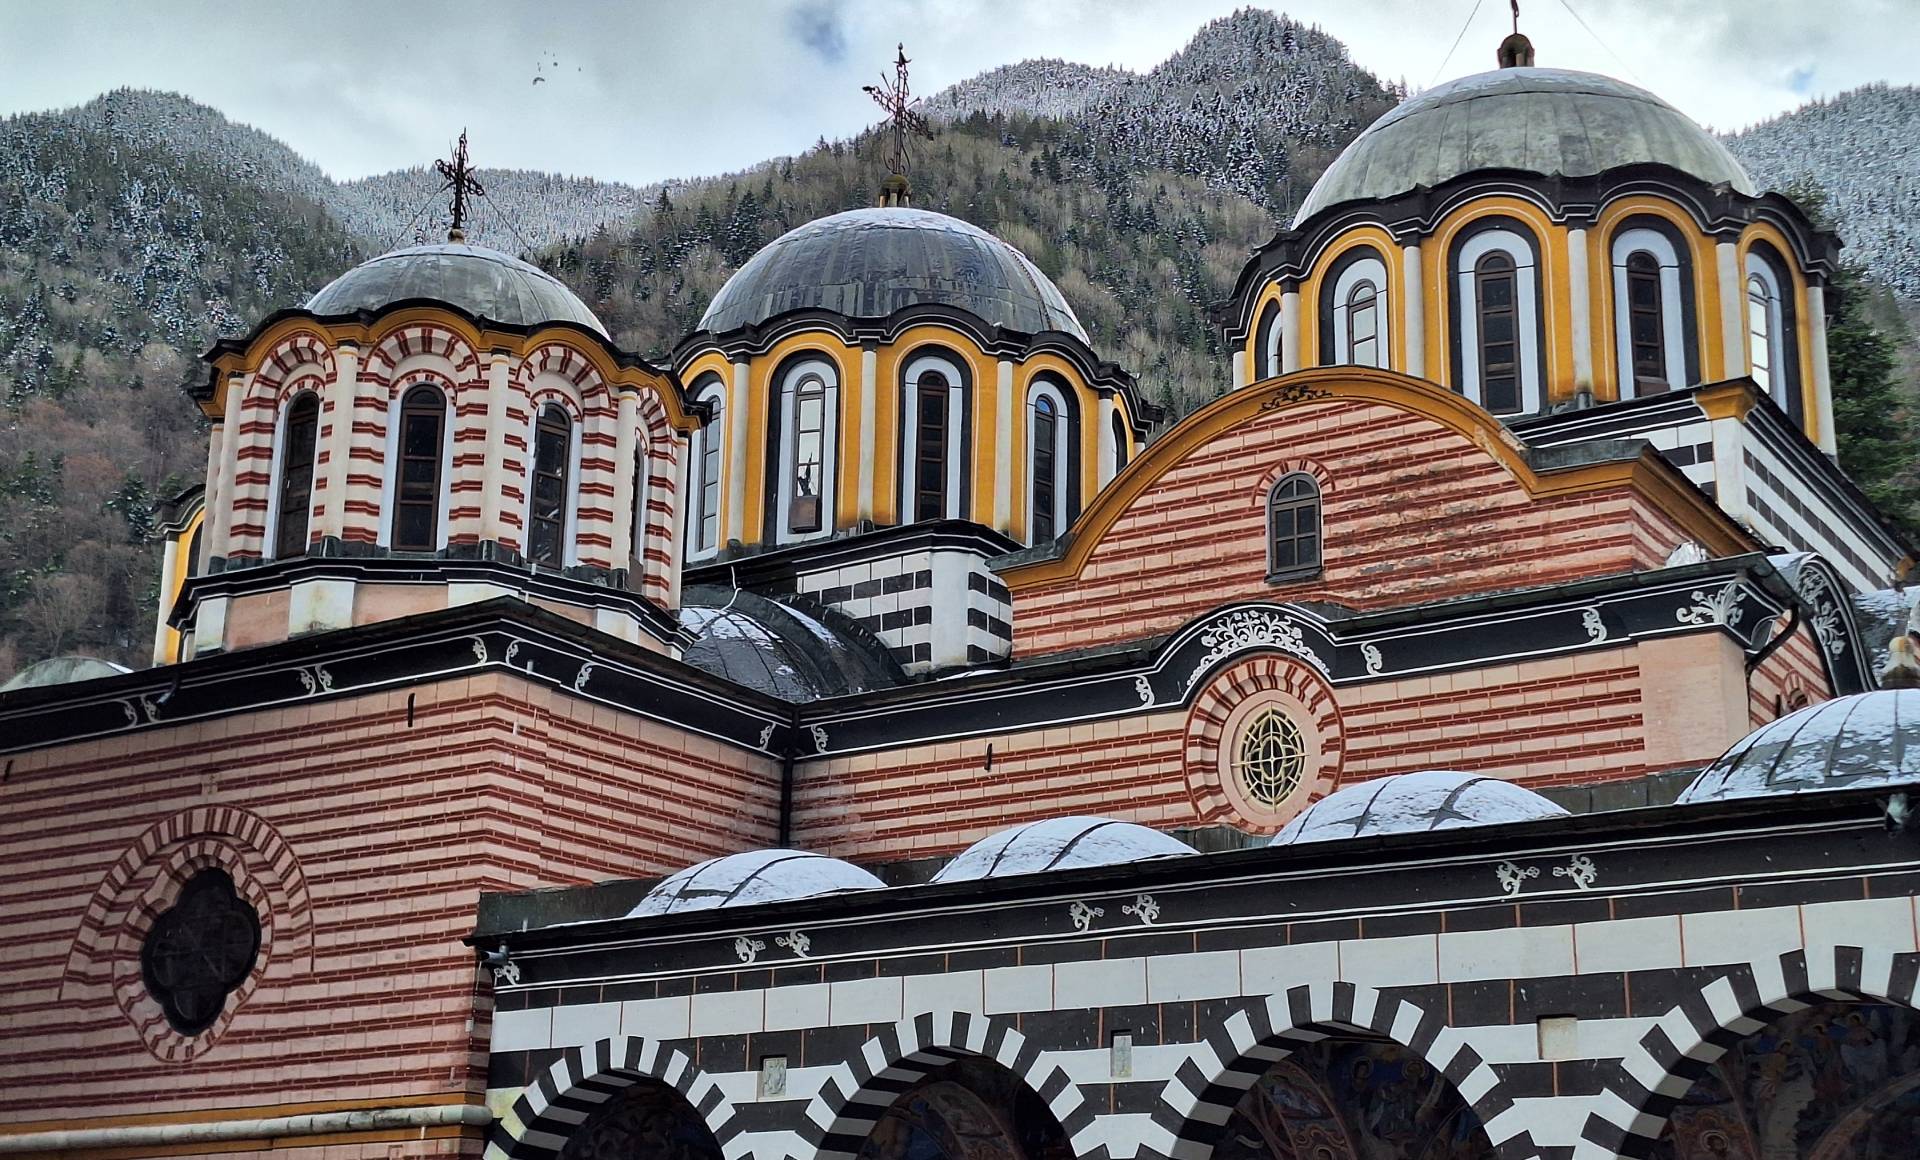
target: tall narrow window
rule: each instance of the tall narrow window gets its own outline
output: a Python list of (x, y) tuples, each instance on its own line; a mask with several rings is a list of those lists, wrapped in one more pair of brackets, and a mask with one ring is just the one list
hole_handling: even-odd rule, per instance
[(1775, 341), (1774, 328), (1775, 306), (1771, 288), (1759, 274), (1750, 274), (1747, 280), (1747, 322), (1751, 376), (1762, 389), (1771, 392), (1774, 374), (1774, 357)]
[(1058, 494), (1057, 440), (1061, 421), (1055, 404), (1048, 395), (1042, 394), (1035, 397), (1033, 413), (1031, 480), (1032, 502), (1032, 542), (1039, 545), (1057, 538), (1056, 505)]
[(1126, 423), (1117, 412), (1112, 417), (1113, 456), (1114, 460), (1113, 469), (1116, 476), (1126, 468), (1130, 460), (1131, 442)]
[(566, 522), (572, 427), (567, 413), (557, 405), (549, 404), (541, 408), (535, 430), (531, 514), (528, 542), (528, 557), (532, 562), (558, 565), (564, 563), (564, 538)]
[(1256, 364), (1252, 377), (1256, 380), (1272, 377), (1281, 373), (1282, 359), (1282, 336), (1281, 311), (1278, 304), (1270, 302), (1262, 313), (1256, 332)]
[(631, 489), (633, 514), (631, 525), (630, 550), (631, 570), (637, 578), (644, 568), (648, 521), (649, 479), (646, 462), (647, 450), (644, 440), (636, 444), (633, 460)]
[(1349, 360), (1352, 365), (1373, 367), (1380, 366), (1378, 330), (1378, 292), (1373, 282), (1364, 280), (1354, 285), (1349, 293), (1346, 304), (1346, 314)]
[(824, 434), (826, 387), (818, 377), (809, 376), (798, 385), (793, 397), (788, 526), (795, 533), (820, 531), (823, 522), (824, 454)]
[(917, 428), (913, 468), (913, 521), (944, 519), (947, 514), (947, 484), (949, 386), (945, 376), (935, 371), (926, 371), (917, 379), (914, 402)]
[(1634, 382), (1640, 392), (1667, 390), (1670, 384), (1667, 368), (1660, 265), (1652, 253), (1642, 250), (1631, 255), (1626, 264), (1628, 324)]
[(432, 386), (416, 386), (405, 394), (400, 412), (391, 545), (395, 550), (425, 552), (437, 549), (446, 406), (443, 394)]
[(1321, 564), (1322, 537), (1320, 492), (1315, 478), (1304, 473), (1296, 472), (1285, 476), (1273, 486), (1268, 498), (1269, 579), (1299, 578), (1317, 572)]
[(274, 555), (277, 559), (304, 555), (307, 550), (319, 408), (318, 395), (305, 391), (294, 401), (288, 410), (283, 435)]
[(1512, 413), (1522, 409), (1515, 264), (1510, 256), (1502, 250), (1490, 250), (1475, 263), (1474, 276), (1481, 398), (1483, 405), (1495, 414)]
[(711, 407), (711, 418), (698, 433), (693, 494), (694, 551), (707, 554), (717, 549), (719, 538), (719, 518), (721, 502), (721, 476), (726, 425), (724, 390), (716, 384), (700, 396)]

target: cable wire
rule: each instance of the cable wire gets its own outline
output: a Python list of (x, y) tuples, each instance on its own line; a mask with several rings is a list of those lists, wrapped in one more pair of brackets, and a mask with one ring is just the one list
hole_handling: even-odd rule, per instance
[(1558, 0), (1561, 4), (1580, 26), (1584, 30), (1620, 65), (1622, 69), (1638, 83), (1645, 87), (1645, 82), (1625, 59), (1618, 54), (1584, 19), (1573, 7), (1570, 0)]
[(1475, 0), (1474, 4), (1454, 41), (1429, 82), (1428, 88), (1437, 82), (1441, 74), (1464, 38), (1466, 32), (1477, 14), (1484, 0)]

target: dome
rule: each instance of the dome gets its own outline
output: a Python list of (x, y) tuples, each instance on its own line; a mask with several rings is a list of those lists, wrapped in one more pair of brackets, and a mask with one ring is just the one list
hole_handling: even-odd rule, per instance
[(885, 887), (878, 878), (851, 863), (815, 853), (782, 849), (763, 849), (713, 858), (678, 871), (658, 883), (626, 917), (646, 917), (719, 908), (785, 902)]
[(1588, 176), (1635, 163), (1663, 163), (1710, 184), (1726, 183), (1745, 195), (1757, 192), (1749, 176), (1725, 146), (1682, 113), (1646, 90), (1602, 75), (1549, 68), (1514, 67), (1463, 77), (1424, 91), (1388, 112), (1351, 142), (1317, 182), (1293, 219), (1296, 227), (1322, 209), (1347, 201), (1392, 197), (1476, 170), (1515, 169), (1546, 175)]
[(1920, 781), (1920, 690), (1887, 689), (1839, 697), (1795, 711), (1755, 730), (1701, 772), (1678, 799), (1681, 804)]
[(1056, 286), (1013, 246), (972, 225), (944, 214), (904, 207), (850, 210), (802, 225), (760, 249), (717, 293), (700, 324), (701, 329), (722, 334), (801, 309), (824, 309), (855, 318), (883, 318), (906, 306), (940, 304), (966, 310), (987, 322), (1024, 333), (1063, 331), (1085, 342), (1087, 335)]
[(1384, 777), (1345, 787), (1309, 806), (1272, 839), (1271, 845), (1277, 846), (1396, 833), (1414, 833), (1567, 816), (1566, 810), (1536, 792), (1496, 778), (1452, 771), (1423, 771)]
[(683, 593), (679, 619), (694, 639), (683, 652), (683, 660), (706, 672), (789, 701), (799, 702), (889, 687), (904, 680), (898, 663), (878, 640), (854, 627), (837, 627), (828, 621), (846, 621), (830, 612), (810, 612), (745, 591), (703, 585), (688, 587)]
[(446, 303), (478, 318), (517, 327), (531, 327), (550, 322), (574, 322), (606, 337), (605, 327), (580, 299), (558, 279), (528, 263), (498, 251), (462, 242), (403, 248), (366, 261), (327, 284), (306, 303), (306, 310), (321, 316), (345, 315), (412, 299), (429, 299)]
[(1029, 823), (998, 832), (973, 844), (951, 861), (931, 880), (935, 883), (962, 882), (1049, 871), (1113, 865), (1197, 853), (1192, 847), (1170, 836), (1138, 824), (1095, 817), (1071, 816)]
[(50, 658), (28, 665), (0, 686), (0, 692), (42, 687), (91, 680), (125, 674), (133, 670), (121, 665), (96, 658), (78, 655), (69, 655)]

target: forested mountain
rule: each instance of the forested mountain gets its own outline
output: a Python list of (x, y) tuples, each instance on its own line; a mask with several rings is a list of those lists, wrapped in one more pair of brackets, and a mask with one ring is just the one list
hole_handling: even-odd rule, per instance
[[(148, 542), (158, 501), (204, 476), (205, 433), (179, 389), (212, 339), (297, 302), (354, 262), (395, 245), (440, 237), (445, 211), (426, 167), (337, 183), (277, 140), (172, 94), (119, 90), (78, 108), (0, 121), (0, 614), (0, 680), (28, 660), (69, 651), (143, 664), (152, 626), (158, 555)], [(916, 204), (954, 214), (1007, 238), (1057, 281), (1101, 350), (1136, 373), (1147, 395), (1181, 413), (1226, 388), (1226, 366), (1207, 323), (1207, 306), (1225, 296), (1246, 253), (1286, 218), (1332, 155), (1403, 93), (1353, 65), (1337, 39), (1268, 12), (1243, 12), (1204, 27), (1185, 49), (1146, 74), (1037, 60), (989, 71), (928, 101), (940, 135), (916, 148), (912, 177)], [(871, 203), (882, 165), (871, 133), (727, 176), (644, 188), (536, 173), (483, 170), (475, 239), (540, 260), (581, 292), (623, 345), (659, 359), (694, 325), (726, 277), (767, 240), (816, 216)], [(1792, 186), (1799, 170), (1769, 168), (1771, 156), (1812, 169), (1836, 224), (1878, 275), (1916, 295), (1901, 263), (1913, 261), (1912, 166), (1897, 161), (1911, 134), (1912, 90), (1866, 90), (1750, 130), (1734, 140), (1763, 183)], [(1876, 455), (1890, 455), (1907, 427), (1875, 421)]]
[(1824, 192), (1831, 221), (1846, 243), (1845, 256), (1906, 300), (1920, 300), (1920, 89), (1876, 84), (1812, 103), (1724, 138), (1761, 187), (1791, 191), (1815, 186)]

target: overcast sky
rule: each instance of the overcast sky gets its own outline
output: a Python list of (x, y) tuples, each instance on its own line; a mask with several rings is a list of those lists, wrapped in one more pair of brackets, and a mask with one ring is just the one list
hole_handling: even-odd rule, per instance
[[(341, 179), (427, 162), (468, 126), (477, 164), (577, 173), (638, 183), (725, 171), (859, 130), (874, 112), (860, 88), (890, 63), (895, 41), (906, 40), (917, 91), (925, 93), (999, 64), (1045, 55), (1144, 71), (1180, 48), (1203, 22), (1239, 7), (1244, 0), (553, 0), (540, 3), (264, 0), (0, 0), (0, 113), (67, 107), (120, 85), (176, 90), (279, 137)], [(1541, 64), (1607, 72), (1649, 87), (1699, 120), (1732, 128), (1868, 82), (1920, 83), (1920, 0), (1525, 0), (1521, 27), (1535, 39)], [(1272, 6), (1339, 36), (1360, 65), (1417, 88), (1488, 67), (1509, 19), (1507, 0), (1469, 0), (1301, 0)]]

